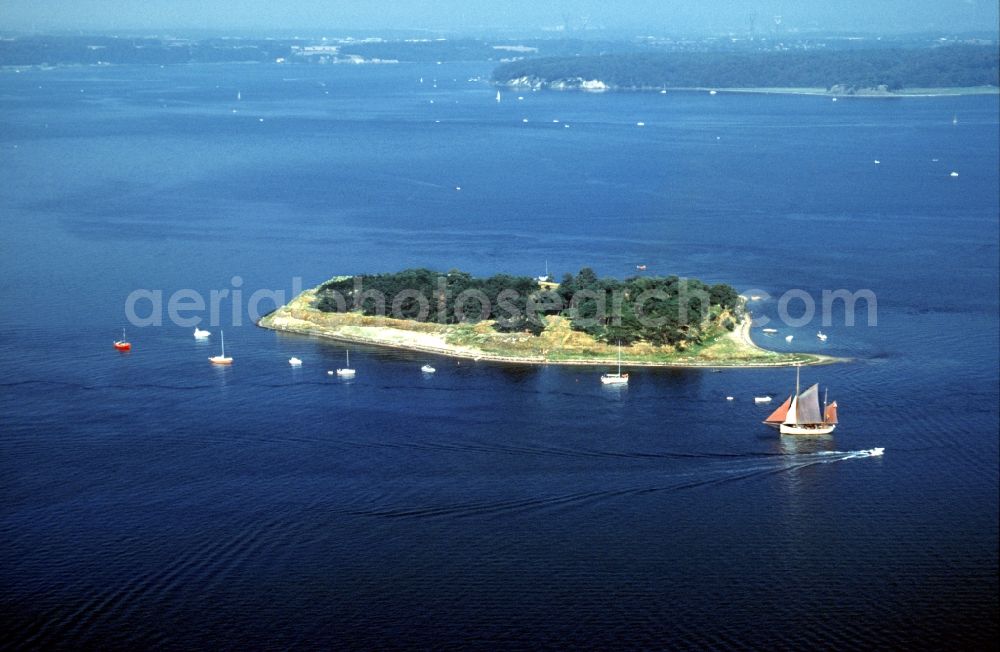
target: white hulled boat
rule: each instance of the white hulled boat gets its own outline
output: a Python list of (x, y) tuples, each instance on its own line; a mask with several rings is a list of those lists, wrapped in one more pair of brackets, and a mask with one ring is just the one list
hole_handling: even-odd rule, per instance
[(629, 374), (622, 374), (621, 369), (621, 346), (619, 341), (618, 348), (618, 373), (606, 373), (601, 376), (600, 379), (603, 384), (628, 384)]
[(234, 358), (225, 356), (224, 341), (224, 331), (220, 331), (221, 345), (221, 355), (210, 357), (209, 360), (212, 364), (221, 365), (231, 365)]
[(346, 353), (346, 364), (345, 368), (338, 368), (336, 371), (336, 376), (344, 378), (350, 378), (355, 376), (355, 370), (350, 367), (349, 354), (349, 349)]
[(545, 275), (543, 276), (536, 277), (536, 280), (540, 283), (546, 283), (551, 281), (549, 274), (548, 263), (546, 259), (545, 266)]
[(768, 426), (777, 427), (782, 435), (823, 435), (831, 433), (838, 423), (836, 402), (828, 404), (824, 396), (822, 411), (819, 400), (819, 387), (818, 383), (801, 392), (799, 390), (799, 367), (796, 367), (796, 391), (763, 422)]

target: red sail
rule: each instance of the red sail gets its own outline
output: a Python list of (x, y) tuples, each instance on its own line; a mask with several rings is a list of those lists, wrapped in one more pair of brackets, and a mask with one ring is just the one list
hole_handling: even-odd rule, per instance
[(788, 412), (791, 404), (792, 397), (791, 396), (785, 400), (763, 423), (774, 423), (778, 424), (783, 423)]
[(826, 407), (824, 417), (824, 422), (828, 424), (834, 424), (838, 423), (837, 414), (837, 403), (833, 402)]

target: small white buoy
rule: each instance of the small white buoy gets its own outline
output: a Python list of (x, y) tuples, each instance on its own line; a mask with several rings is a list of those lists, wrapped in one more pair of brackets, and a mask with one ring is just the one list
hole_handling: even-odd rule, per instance
[(522, 121), (522, 123), (528, 123), (528, 119), (527, 118), (523, 118)]
[(839, 99), (835, 97), (833, 98), (832, 99), (833, 102), (837, 102), (838, 100)]
[(568, 124), (563, 124), (564, 128), (570, 128), (570, 125)]
[(518, 95), (517, 100), (522, 101), (523, 101), (524, 97), (523, 96), (519, 96)]
[(954, 178), (959, 176), (959, 173), (955, 171), (953, 171), (950, 173), (950, 177)]
[(332, 370), (328, 370), (326, 375), (333, 376), (335, 372)]
[(260, 118), (257, 120), (261, 123), (265, 122), (264, 121), (264, 118)]

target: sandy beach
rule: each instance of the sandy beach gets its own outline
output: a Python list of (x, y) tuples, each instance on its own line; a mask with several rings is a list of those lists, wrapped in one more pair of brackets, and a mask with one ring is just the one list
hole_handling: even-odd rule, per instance
[[(427, 353), (455, 358), (488, 361), (509, 364), (552, 364), (586, 366), (605, 366), (617, 364), (616, 356), (609, 351), (606, 355), (574, 356), (571, 351), (548, 349), (539, 354), (507, 354), (455, 343), (453, 339), (458, 327), (378, 317), (363, 317), (355, 313), (325, 313), (311, 307), (316, 295), (314, 289), (305, 291), (287, 304), (261, 319), (257, 325), (272, 330), (323, 337), (344, 342)], [(622, 364), (632, 367), (715, 368), (730, 367), (749, 368), (828, 364), (840, 361), (836, 358), (812, 354), (774, 352), (758, 346), (751, 338), (752, 317), (748, 313), (735, 329), (696, 353), (659, 353), (655, 355), (637, 355), (624, 348)], [(493, 339), (510, 341), (512, 336), (496, 334)], [(523, 334), (514, 336), (515, 340), (523, 341), (533, 336)]]

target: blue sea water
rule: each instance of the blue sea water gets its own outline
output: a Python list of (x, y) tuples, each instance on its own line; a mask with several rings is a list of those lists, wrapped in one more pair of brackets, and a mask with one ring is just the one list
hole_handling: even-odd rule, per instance
[[(483, 64), (442, 65), (89, 67), (0, 71), (0, 532), (0, 645), (16, 648), (472, 647), (815, 648), (839, 649), (985, 647), (998, 636), (998, 196), (1000, 119), (997, 96), (856, 100), (801, 96), (506, 92), (498, 104)], [(759, 422), (773, 408), (753, 404), (754, 395), (786, 396), (795, 383), (791, 370), (634, 370), (628, 388), (601, 387), (597, 369), (504, 366), (351, 346), (355, 381), (339, 381), (324, 372), (343, 363), (344, 344), (257, 329), (246, 314), (253, 292), (315, 285), (333, 275), (423, 267), (539, 275), (547, 262), (554, 276), (589, 265), (603, 275), (678, 274), (767, 294), (751, 308), (775, 327), (781, 294), (801, 289), (820, 304), (823, 290), (870, 290), (877, 298), (877, 325), (860, 301), (848, 327), (843, 307), (772, 337), (753, 332), (762, 345), (852, 358), (845, 364), (803, 369), (803, 382), (820, 382), (839, 403), (842, 424), (830, 438), (782, 438)], [(167, 318), (168, 298), (180, 290), (230, 292), (207, 344)], [(126, 298), (137, 288), (162, 292), (163, 326), (134, 327), (126, 319)], [(222, 327), (233, 367), (211, 367)], [(110, 346), (124, 326), (135, 348), (123, 356)], [(856, 454), (884, 446), (883, 458)]]

